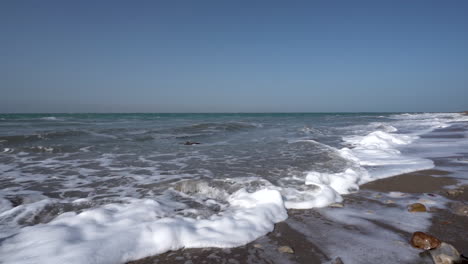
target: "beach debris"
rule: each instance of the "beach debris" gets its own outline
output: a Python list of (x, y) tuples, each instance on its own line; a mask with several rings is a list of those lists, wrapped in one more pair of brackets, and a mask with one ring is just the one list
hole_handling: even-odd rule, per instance
[(418, 203), (413, 203), (408, 206), (408, 211), (411, 212), (426, 212), (427, 210), (426, 206), (424, 204)]
[(461, 259), (460, 257), (460, 253), (451, 245), (447, 243), (443, 242), (442, 242), (439, 247), (429, 250), (427, 250), (420, 254), (423, 258), (431, 259), (432, 260), (434, 264), (445, 264), (460, 263)]
[(279, 248), (278, 246), (278, 250), (281, 254), (282, 253), (294, 254), (294, 251), (291, 247), (287, 246), (280, 246)]
[(331, 263), (332, 264), (344, 264), (344, 263), (340, 257), (336, 257)]
[(329, 205), (329, 207), (336, 208), (342, 208), (345, 206), (341, 203), (333, 203)]
[(186, 142), (182, 144), (187, 145), (197, 145), (202, 143), (190, 141), (186, 141)]
[(417, 231), (419, 232), (414, 232), (411, 238), (410, 243), (413, 247), (427, 250), (431, 249), (436, 248), (441, 245), (441, 241), (435, 237), (426, 233)]
[(454, 213), (461, 216), (468, 216), (468, 205), (461, 203), (452, 203), (451, 206), (450, 206), (453, 212)]

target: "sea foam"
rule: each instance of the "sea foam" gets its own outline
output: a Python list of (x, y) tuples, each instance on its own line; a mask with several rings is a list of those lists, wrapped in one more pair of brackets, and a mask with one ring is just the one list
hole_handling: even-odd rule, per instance
[(231, 207), (221, 214), (200, 220), (182, 217), (167, 217), (170, 213), (171, 209), (153, 200), (145, 199), (129, 199), (127, 204), (109, 204), (77, 214), (72, 212), (62, 214), (49, 223), (23, 228), (18, 234), (4, 242), (0, 250), (3, 263), (31, 264), (38, 263), (60, 264), (65, 263), (94, 263), (105, 264), (122, 263), (144, 257), (182, 248), (217, 247), (233, 247), (245, 244), (273, 230), (275, 223), (285, 220), (287, 216), (280, 193), (275, 190), (264, 189), (250, 194), (244, 190), (239, 190), (228, 198)]

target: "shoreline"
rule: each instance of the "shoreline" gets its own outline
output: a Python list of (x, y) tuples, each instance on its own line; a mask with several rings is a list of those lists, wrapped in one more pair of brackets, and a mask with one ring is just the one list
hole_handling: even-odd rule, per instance
[[(381, 212), (398, 210), (407, 217), (420, 216), (429, 217), (429, 226), (422, 229), (446, 242), (452, 244), (461, 253), (468, 254), (468, 237), (464, 236), (464, 231), (468, 229), (468, 216), (462, 216), (455, 213), (454, 204), (466, 204), (468, 200), (468, 184), (460, 185), (460, 181), (453, 177), (449, 171), (436, 169), (418, 171), (399, 175), (370, 182), (360, 186), (360, 192), (344, 195), (343, 207), (333, 206), (303, 210), (288, 209), (288, 219), (275, 225), (274, 230), (265, 236), (259, 238), (243, 246), (232, 248), (193, 248), (167, 252), (162, 254), (128, 262), (126, 264), (185, 263), (341, 263), (356, 263), (352, 261), (346, 261), (346, 256), (340, 255), (339, 250), (332, 250), (328, 252), (322, 242), (330, 238), (321, 232), (306, 234), (302, 232), (305, 228), (316, 232), (323, 227), (329, 226), (325, 231), (333, 231), (332, 236), (337, 232), (347, 233), (350, 229), (357, 233), (364, 232), (361, 225), (345, 224), (326, 217), (329, 212), (345, 213), (348, 208), (357, 209), (361, 208), (361, 213), (370, 215), (371, 222), (380, 228), (385, 233), (390, 232), (400, 238), (395, 241), (390, 241), (389, 245), (394, 245), (397, 252), (403, 248), (408, 251), (415, 252), (413, 260), (398, 259), (400, 263), (414, 263), (418, 258), (419, 250), (412, 248), (408, 241), (411, 236), (411, 232), (397, 228), (385, 221), (374, 219), (373, 215)], [(373, 263), (379, 259), (372, 258), (378, 256), (384, 259), (395, 255), (395, 249), (388, 252), (384, 250), (367, 258), (366, 248), (356, 253), (357, 258), (363, 260), (359, 263)], [(427, 201), (428, 212), (422, 213), (412, 213), (407, 211), (405, 206), (410, 200), (416, 200)], [(447, 201), (447, 207), (441, 207), (430, 205), (432, 200)], [(396, 198), (388, 199), (394, 193), (410, 199), (399, 203)], [(460, 192), (454, 195), (449, 194), (448, 188), (457, 185)], [(290, 247), (294, 253), (285, 253), (278, 250), (282, 246)], [(375, 237), (368, 235), (369, 241), (374, 241)], [(365, 239), (365, 235), (357, 240)], [(332, 237), (331, 242), (337, 242)], [(367, 211), (363, 208), (372, 208)], [(415, 228), (414, 232), (421, 231)]]

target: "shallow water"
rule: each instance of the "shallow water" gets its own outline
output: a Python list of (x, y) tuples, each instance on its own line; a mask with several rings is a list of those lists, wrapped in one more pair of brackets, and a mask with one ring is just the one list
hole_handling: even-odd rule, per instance
[[(357, 114), (71, 114), (49, 115), (0, 115), (0, 251), (8, 263), (43, 263), (80, 263), (85, 259), (87, 263), (118, 263), (183, 247), (204, 247), (208, 246), (229, 247), (245, 244), (270, 231), (274, 223), (287, 219), (286, 208), (300, 209), (325, 206), (331, 203), (341, 201), (342, 194), (358, 191), (359, 185), (380, 178), (433, 167), (433, 162), (426, 158), (428, 149), (433, 147), (443, 155), (457, 151), (455, 147), (439, 145), (436, 138), (420, 138), (429, 131), (450, 126), (459, 130), (459, 142), (466, 138), (466, 117), (459, 114)], [(107, 252), (120, 251), (111, 258), (104, 257)], [(186, 141), (201, 143), (196, 145), (184, 145)], [(97, 249), (102, 253), (102, 257), (94, 255)]]

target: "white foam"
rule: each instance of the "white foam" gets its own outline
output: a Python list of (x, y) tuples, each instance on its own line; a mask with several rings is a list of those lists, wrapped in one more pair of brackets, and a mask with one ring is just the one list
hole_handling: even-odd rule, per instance
[(171, 214), (170, 209), (153, 200), (141, 199), (129, 199), (127, 204), (110, 204), (78, 214), (74, 213), (64, 213), (48, 224), (41, 224), (24, 228), (15, 236), (3, 242), (0, 252), (3, 263), (27, 264), (40, 263), (58, 264), (67, 263), (95, 263), (104, 264), (119, 263), (182, 248), (215, 247), (231, 247), (243, 245), (273, 230), (275, 223), (285, 220), (287, 216), (280, 193), (276, 190), (264, 189), (253, 193), (249, 193), (242, 189), (228, 197), (230, 207), (221, 214), (211, 216), (207, 219), (199, 220), (181, 217), (166, 217)]
[(59, 120), (57, 118), (53, 116), (48, 116), (50, 117), (43, 117), (39, 119), (44, 120), (52, 121)]
[[(314, 189), (300, 190), (283, 187), (282, 192), (285, 199), (286, 208), (303, 209), (317, 207), (323, 207), (335, 202), (340, 202), (342, 199), (341, 195), (359, 190), (359, 185), (379, 179), (420, 170), (434, 168), (432, 160), (402, 153), (401, 149), (410, 145), (419, 139), (419, 135), (440, 127), (447, 127), (452, 122), (466, 121), (468, 118), (457, 114), (404, 114), (392, 116), (396, 120), (392, 125), (378, 122), (365, 126), (366, 129), (381, 129), (375, 131), (371, 131), (365, 135), (348, 136), (343, 138), (345, 145), (353, 147), (351, 148), (346, 147), (336, 151), (343, 158), (349, 161), (349, 168), (337, 173), (322, 173), (314, 171), (308, 172), (304, 178), (304, 184), (318, 186)], [(407, 134), (399, 133), (398, 126), (406, 130)], [(316, 142), (312, 140), (306, 140), (312, 142)]]
[(341, 202), (343, 199), (339, 193), (329, 186), (324, 184), (316, 184), (317, 188), (316, 190), (308, 190), (304, 191), (298, 190), (294, 188), (284, 188), (280, 190), (285, 200), (284, 204), (286, 208), (291, 209), (306, 209), (318, 207), (324, 207), (332, 203), (337, 202)]
[(340, 152), (344, 157), (356, 162), (361, 166), (371, 167), (371, 169), (367, 169), (368, 173), (359, 180), (359, 184), (382, 178), (419, 170), (434, 168), (433, 162), (427, 159), (403, 154), (399, 149), (410, 144), (419, 137), (413, 135), (393, 134), (381, 131), (374, 131), (365, 136), (356, 136), (344, 138), (344, 141), (355, 147), (351, 149), (344, 148)]

